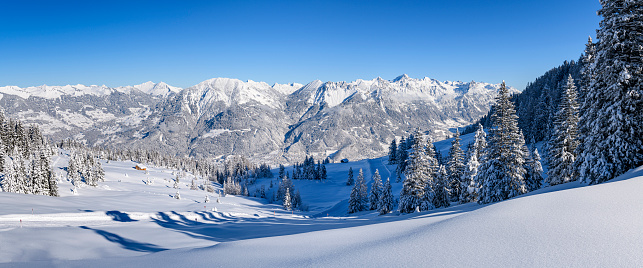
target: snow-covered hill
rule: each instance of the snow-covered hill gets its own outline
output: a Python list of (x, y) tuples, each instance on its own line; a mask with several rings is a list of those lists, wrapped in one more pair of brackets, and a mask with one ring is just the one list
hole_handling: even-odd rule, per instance
[(416, 79), (403, 75), (391, 81), (380, 78), (347, 82), (324, 82), (317, 80), (306, 84), (274, 84), (225, 78), (213, 78), (182, 90), (163, 83), (146, 82), (140, 85), (114, 88), (82, 85), (56, 87), (46, 86), (23, 88), (9, 86), (0, 88), (0, 104), (9, 116), (41, 125), (44, 133), (57, 140), (72, 137), (84, 140), (90, 145), (125, 146), (161, 150), (171, 154), (216, 157), (233, 154), (245, 155), (259, 162), (288, 163), (301, 160), (307, 155), (337, 159), (346, 158), (356, 160), (384, 155), (389, 143), (394, 137), (407, 136), (417, 128), (428, 131), (436, 140), (447, 137), (448, 129), (470, 124), (487, 113), (499, 87), (497, 84), (438, 81), (430, 78)]
[[(374, 211), (346, 215), (347, 200), (351, 187), (345, 185), (348, 168), (363, 169), (368, 182), (377, 168), (384, 179), (391, 176), (395, 166), (387, 166), (384, 157), (347, 163), (327, 164), (329, 181), (294, 181), (310, 211), (292, 213), (261, 198), (228, 196), (217, 199), (217, 194), (210, 194), (210, 203), (204, 203), (206, 191), (188, 189), (193, 176), (187, 174), (179, 183), (181, 200), (173, 198), (177, 191), (173, 186), (174, 171), (150, 166), (148, 172), (135, 170), (132, 162), (102, 162), (106, 172), (106, 181), (97, 187), (81, 187), (75, 195), (70, 189), (72, 185), (65, 180), (59, 183), (61, 198), (0, 192), (0, 266), (41, 267), (106, 267), (247, 266), (270, 267), (295, 266), (299, 267), (358, 266), (458, 266), (531, 267), (554, 266), (577, 267), (635, 267), (642, 263), (643, 229), (643, 166), (605, 184), (589, 186), (575, 182), (546, 188), (509, 200), (488, 205), (466, 204), (421, 213), (377, 215)], [(63, 175), (68, 155), (54, 156), (55, 172)], [(450, 146), (448, 141), (436, 143), (437, 150), (444, 151)], [(261, 179), (250, 189), (264, 185), (269, 188), (270, 179)], [(393, 193), (398, 196), (402, 183), (393, 183)]]

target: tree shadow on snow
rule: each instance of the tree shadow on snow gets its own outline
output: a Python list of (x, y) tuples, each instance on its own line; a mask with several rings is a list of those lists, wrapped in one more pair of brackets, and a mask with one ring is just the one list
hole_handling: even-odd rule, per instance
[(151, 220), (162, 227), (171, 229), (194, 238), (220, 242), (298, 234), (325, 230), (347, 228), (395, 221), (406, 220), (412, 218), (426, 218), (459, 214), (471, 209), (471, 205), (463, 208), (453, 208), (441, 209), (429, 212), (407, 214), (391, 217), (385, 216), (372, 220), (360, 217), (324, 218), (307, 218), (259, 217), (255, 218), (249, 217), (236, 217), (217, 212), (195, 212), (202, 220), (191, 219), (173, 211), (169, 213), (159, 212), (156, 217)]
[(125, 213), (118, 211), (107, 211), (106, 214), (107, 215), (113, 218), (114, 221), (125, 222), (133, 222), (138, 220), (131, 219), (127, 213)]
[(157, 252), (167, 250), (167, 249), (159, 247), (153, 244), (145, 243), (138, 242), (130, 239), (125, 238), (113, 233), (102, 230), (93, 229), (89, 227), (85, 226), (80, 226), (80, 228), (93, 231), (102, 236), (107, 240), (114, 243), (119, 244), (123, 248), (134, 251), (143, 252), (152, 252), (150, 253)]

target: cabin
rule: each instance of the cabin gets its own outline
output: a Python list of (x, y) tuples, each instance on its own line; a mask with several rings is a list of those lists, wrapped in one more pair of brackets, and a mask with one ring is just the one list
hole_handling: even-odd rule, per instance
[(147, 170), (146, 166), (145, 166), (138, 164), (135, 166), (136, 171), (137, 170)]
[(345, 158), (346, 159), (341, 159), (341, 161), (339, 162), (344, 163), (348, 163), (349, 161), (349, 160)]

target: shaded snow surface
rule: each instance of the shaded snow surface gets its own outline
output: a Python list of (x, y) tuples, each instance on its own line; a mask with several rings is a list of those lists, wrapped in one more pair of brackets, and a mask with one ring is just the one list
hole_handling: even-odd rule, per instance
[[(350, 187), (345, 185), (347, 167), (363, 168), (368, 182), (374, 169), (379, 168), (384, 180), (395, 167), (385, 165), (385, 157), (346, 164), (328, 164), (330, 179), (324, 183), (295, 181), (311, 211), (290, 213), (260, 198), (227, 196), (216, 203), (217, 195), (210, 195), (211, 203), (202, 203), (206, 192), (189, 190), (190, 179), (181, 180), (181, 201), (171, 198), (176, 191), (170, 181), (172, 171), (151, 167), (148, 174), (133, 170), (134, 162), (105, 162), (107, 181), (97, 188), (80, 188), (77, 196), (70, 193), (58, 198), (0, 193), (0, 266), (19, 267), (250, 267), (364, 267), (369, 266), (456, 267), (544, 267), (640, 267), (643, 263), (643, 167), (633, 170), (611, 182), (593, 186), (572, 183), (545, 188), (514, 199), (484, 206), (473, 204), (456, 205), (428, 212), (399, 215), (395, 213), (383, 216), (368, 211), (346, 216), (345, 209)], [(149, 177), (155, 177), (155, 184), (147, 185), (141, 181)], [(395, 183), (393, 193), (398, 196), (401, 183)], [(269, 185), (270, 179), (262, 179), (257, 184)], [(61, 192), (69, 188), (68, 183), (62, 182)], [(60, 165), (66, 162), (62, 156), (56, 163)], [(23, 218), (23, 228), (17, 223)], [(31, 207), (37, 208), (32, 216)]]

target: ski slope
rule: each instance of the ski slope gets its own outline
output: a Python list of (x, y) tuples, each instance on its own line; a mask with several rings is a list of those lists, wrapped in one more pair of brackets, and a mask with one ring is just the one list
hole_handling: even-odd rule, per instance
[[(396, 212), (379, 217), (375, 211), (346, 215), (347, 201), (351, 187), (345, 185), (348, 168), (353, 167), (356, 176), (361, 167), (369, 184), (372, 173), (378, 168), (384, 180), (388, 177), (394, 182), (394, 166), (386, 166), (386, 157), (350, 163), (329, 164), (327, 182), (293, 181), (310, 211), (292, 213), (261, 198), (228, 196), (217, 199), (218, 195), (210, 193), (210, 203), (204, 203), (206, 191), (190, 190), (191, 174), (180, 180), (181, 201), (174, 198), (177, 190), (173, 188), (174, 171), (150, 166), (147, 174), (132, 168), (137, 164), (130, 161), (103, 163), (107, 179), (97, 187), (81, 187), (74, 195), (70, 182), (59, 182), (61, 197), (57, 198), (0, 192), (0, 266), (15, 267), (212, 267), (236, 267), (240, 266), (277, 267), (423, 266), (522, 267), (562, 266), (571, 267), (635, 267), (643, 265), (643, 194), (643, 166), (605, 184), (589, 186), (575, 182), (546, 188), (506, 201), (487, 205), (467, 204), (426, 212), (400, 215)], [(54, 160), (57, 174), (66, 164), (67, 155), (60, 155)], [(443, 151), (451, 142), (436, 142), (439, 151)], [(393, 183), (393, 193), (398, 196), (402, 183)], [(256, 185), (270, 185), (270, 179), (260, 179)]]

